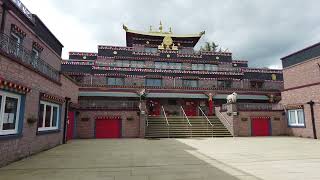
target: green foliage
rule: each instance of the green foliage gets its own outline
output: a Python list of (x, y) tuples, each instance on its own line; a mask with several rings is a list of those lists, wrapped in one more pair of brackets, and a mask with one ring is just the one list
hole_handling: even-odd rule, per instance
[(218, 47), (220, 46), (214, 42), (205, 42), (205, 45), (200, 47), (200, 50), (203, 51), (209, 51), (216, 52)]

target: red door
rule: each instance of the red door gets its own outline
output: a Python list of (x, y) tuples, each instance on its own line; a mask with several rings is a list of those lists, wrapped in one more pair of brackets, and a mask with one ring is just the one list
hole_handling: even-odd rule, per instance
[(254, 117), (256, 118), (252, 118), (251, 123), (252, 123), (251, 128), (252, 126), (252, 136), (270, 136), (270, 118), (264, 117)]
[(103, 138), (119, 138), (120, 136), (120, 119), (118, 118), (103, 118), (101, 119), (96, 119), (96, 129), (95, 127), (96, 138), (100, 139)]
[(148, 103), (148, 109), (149, 115), (156, 116), (160, 116), (161, 112), (161, 106), (159, 101), (157, 100), (149, 100)]
[(186, 101), (185, 108), (186, 109), (184, 109), (187, 116), (197, 116), (197, 103), (193, 101)]
[(69, 111), (68, 113), (67, 128), (67, 141), (73, 138), (74, 122), (75, 113), (73, 111)]

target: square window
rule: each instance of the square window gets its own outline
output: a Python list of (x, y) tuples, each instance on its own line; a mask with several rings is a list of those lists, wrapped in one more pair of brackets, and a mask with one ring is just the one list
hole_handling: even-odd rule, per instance
[(198, 87), (198, 81), (196, 80), (183, 80), (182, 84), (184, 88), (185, 87)]
[(57, 130), (60, 122), (59, 112), (60, 106), (57, 104), (49, 102), (44, 101), (40, 101), (39, 115), (38, 130), (39, 131)]
[(288, 125), (291, 126), (301, 127), (305, 126), (304, 113), (303, 109), (296, 109), (292, 110), (288, 110), (287, 116), (288, 114)]
[(18, 134), (18, 132), (20, 105), (20, 101), (21, 97), (22, 96), (11, 93), (2, 91), (0, 91), (0, 135)]

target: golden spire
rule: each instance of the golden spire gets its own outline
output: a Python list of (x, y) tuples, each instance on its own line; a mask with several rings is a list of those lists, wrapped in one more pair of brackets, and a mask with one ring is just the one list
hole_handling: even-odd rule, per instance
[(159, 31), (162, 32), (163, 30), (162, 22), (160, 21), (159, 27)]

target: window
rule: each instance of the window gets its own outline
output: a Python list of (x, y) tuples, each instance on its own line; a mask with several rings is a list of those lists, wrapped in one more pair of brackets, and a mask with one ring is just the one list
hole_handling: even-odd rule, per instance
[(34, 59), (38, 58), (40, 53), (39, 52), (37, 49), (33, 48), (32, 49), (31, 55), (33, 59)]
[(146, 86), (152, 86), (161, 87), (162, 85), (162, 79), (146, 79)]
[(124, 78), (117, 78), (111, 77), (113, 78), (107, 78), (107, 84), (110, 85), (124, 85)]
[(221, 88), (231, 88), (232, 82), (233, 81), (227, 80), (218, 80), (217, 83), (218, 87)]
[(144, 68), (145, 64), (145, 62), (143, 61), (130, 61), (130, 67), (135, 68)]
[(198, 87), (198, 81), (196, 80), (183, 80), (182, 83), (183, 87)]
[(288, 122), (289, 126), (305, 126), (304, 117), (304, 113), (303, 109), (297, 109), (293, 110), (288, 110)]
[(209, 64), (205, 64), (205, 70), (208, 71), (217, 71), (218, 68), (217, 65)]
[(143, 50), (147, 53), (157, 53), (158, 51), (158, 49), (157, 48), (153, 48), (147, 47)]
[(21, 96), (11, 93), (0, 91), (0, 135), (18, 134), (19, 113), (20, 107), (20, 102)]
[(20, 49), (20, 45), (22, 41), (21, 37), (18, 35), (12, 32), (11, 35), (11, 40), (12, 42), (10, 44), (12, 47), (13, 52), (11, 52), (17, 56), (19, 55)]
[(205, 65), (206, 64), (192, 64), (192, 70), (205, 70), (205, 67), (204, 69)]
[(263, 88), (263, 86), (264, 82), (260, 81), (250, 81), (250, 87), (255, 89), (259, 89)]
[(158, 69), (180, 69), (182, 68), (182, 64), (181, 63), (161, 62), (155, 62), (155, 68)]
[(37, 61), (39, 57), (39, 53), (40, 54), (38, 50), (34, 48), (32, 48), (31, 56), (31, 60), (32, 60), (31, 64), (35, 67), (37, 66)]
[(130, 61), (126, 60), (118, 60), (114, 61), (115, 68), (116, 67), (130, 67)]
[(59, 115), (59, 105), (57, 104), (52, 103), (43, 101), (40, 101), (39, 118), (38, 127), (38, 131), (44, 131), (53, 130), (57, 130), (59, 125), (60, 120)]

